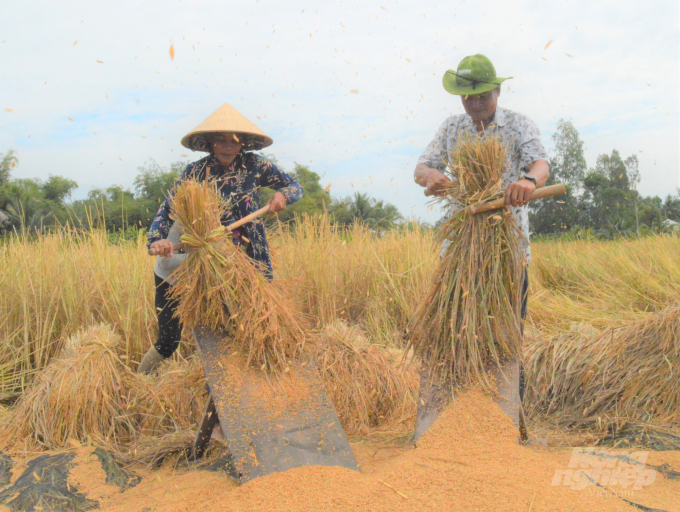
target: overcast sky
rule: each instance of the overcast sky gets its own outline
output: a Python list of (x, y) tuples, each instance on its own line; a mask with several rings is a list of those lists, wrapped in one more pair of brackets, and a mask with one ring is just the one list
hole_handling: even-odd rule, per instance
[(77, 198), (92, 188), (118, 184), (130, 187), (140, 165), (153, 159), (163, 166), (178, 160), (192, 161), (204, 156), (181, 147), (179, 139), (225, 102), (230, 103), (275, 140), (267, 150), (289, 171), (297, 161), (317, 172), (334, 195), (343, 196), (362, 190), (397, 205), (404, 215), (432, 221), (438, 217), (411, 179), (416, 160), (446, 116), (463, 112), (459, 98), (448, 94), (440, 84), (443, 73), (469, 54), (483, 53), (492, 60), (500, 77), (515, 77), (505, 82), (499, 104), (535, 119), (549, 150), (557, 119), (571, 119), (585, 142), (588, 166), (594, 166), (597, 155), (617, 148), (624, 157), (636, 153), (641, 163), (641, 193), (665, 196), (678, 188), (679, 150), (679, 3), (673, 0), (636, 2), (576, 0), (552, 2), (510, 0), (498, 1), (407, 2), (394, 0), (329, 2), (257, 0), (233, 2), (200, 0), (128, 1), (0, 1), (0, 153), (14, 148), (20, 161), (14, 176), (45, 178), (55, 173), (78, 181)]

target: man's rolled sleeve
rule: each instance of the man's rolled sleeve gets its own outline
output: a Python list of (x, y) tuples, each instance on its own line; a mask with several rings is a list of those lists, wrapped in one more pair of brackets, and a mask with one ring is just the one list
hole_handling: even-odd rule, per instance
[(540, 140), (540, 131), (533, 121), (526, 118), (523, 120), (526, 124), (522, 132), (522, 136), (520, 140), (518, 149), (520, 160), (520, 170), (525, 173), (529, 172), (529, 165), (538, 160), (544, 160), (548, 161), (548, 154)]
[(419, 158), (418, 160), (418, 164), (423, 164), (443, 172), (446, 167), (446, 163), (445, 158), (447, 153), (446, 142), (446, 136), (448, 124), (448, 119), (438, 129), (433, 139)]

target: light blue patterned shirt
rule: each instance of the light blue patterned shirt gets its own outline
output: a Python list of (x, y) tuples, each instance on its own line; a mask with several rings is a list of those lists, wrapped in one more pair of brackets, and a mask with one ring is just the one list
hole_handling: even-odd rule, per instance
[[(503, 188), (507, 189), (510, 184), (521, 179), (525, 173), (529, 172), (529, 164), (540, 159), (548, 161), (548, 155), (540, 140), (540, 132), (536, 124), (524, 115), (503, 108), (497, 107), (492, 123), (485, 131), (483, 137), (498, 135), (507, 148), (506, 167), (503, 177)], [(464, 132), (476, 137), (478, 133), (472, 118), (465, 113), (448, 117), (437, 131), (433, 139), (418, 160), (418, 164), (422, 163), (444, 172), (449, 153), (457, 146), (460, 137)], [(521, 243), (528, 262), (530, 258), (528, 207), (511, 207), (523, 236)]]

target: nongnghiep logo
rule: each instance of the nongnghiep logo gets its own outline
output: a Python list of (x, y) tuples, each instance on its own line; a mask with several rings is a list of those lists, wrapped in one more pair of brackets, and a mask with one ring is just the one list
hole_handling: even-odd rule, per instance
[(556, 470), (552, 482), (553, 486), (564, 485), (576, 490), (582, 490), (591, 485), (598, 486), (616, 487), (637, 491), (652, 484), (656, 477), (657, 472), (646, 465), (649, 451), (623, 452), (604, 449), (584, 448), (574, 448), (572, 454), (568, 468), (561, 470)]

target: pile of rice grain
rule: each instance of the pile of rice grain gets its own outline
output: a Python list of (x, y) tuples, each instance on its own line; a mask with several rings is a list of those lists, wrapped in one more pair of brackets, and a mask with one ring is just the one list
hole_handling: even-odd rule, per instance
[[(115, 495), (100, 504), (103, 510), (119, 512), (157, 507), (168, 512), (194, 512), (222, 510), (276, 512), (357, 511), (396, 512), (453, 510), (463, 512), (492, 511), (496, 512), (537, 511), (596, 511), (620, 512), (637, 510), (607, 490), (594, 486), (585, 489), (553, 484), (555, 474), (568, 468), (571, 452), (561, 453), (532, 450), (517, 443), (517, 431), (510, 419), (487, 394), (472, 390), (461, 394), (421, 439), (417, 448), (391, 449), (394, 455), (385, 457), (386, 450), (373, 445), (357, 452), (362, 473), (339, 467), (306, 466), (258, 478), (238, 487), (228, 477), (204, 472), (156, 473), (136, 487)], [(654, 509), (671, 510), (677, 499), (677, 484), (658, 475), (653, 484), (635, 493), (631, 500)], [(634, 467), (626, 466), (626, 470), (636, 471)]]

